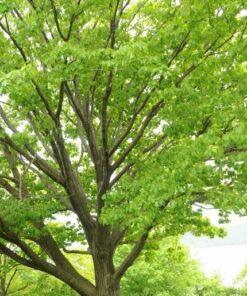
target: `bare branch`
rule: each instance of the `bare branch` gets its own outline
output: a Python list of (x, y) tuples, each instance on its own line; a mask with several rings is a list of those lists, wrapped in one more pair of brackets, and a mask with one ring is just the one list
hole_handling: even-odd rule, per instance
[(247, 147), (240, 147), (234, 146), (230, 146), (226, 148), (225, 147), (224, 153), (227, 154), (236, 153), (247, 152)]
[(37, 138), (37, 140), (39, 140), (47, 154), (54, 160), (55, 160), (54, 154), (53, 153), (50, 147), (46, 144), (45, 140), (42, 135), (35, 123), (35, 120), (34, 120), (32, 115), (29, 111), (28, 116), (28, 118), (33, 131), (35, 134)]
[(14, 178), (13, 177), (1, 174), (0, 173), (0, 178), (5, 179), (12, 182), (16, 184), (18, 184), (19, 180), (18, 182), (18, 179)]
[(162, 144), (164, 140), (167, 136), (168, 135), (164, 134), (160, 136), (154, 143), (147, 147), (143, 149), (143, 153), (155, 152)]
[(113, 71), (112, 69), (111, 69), (108, 76), (105, 92), (102, 102), (102, 139), (105, 157), (106, 158), (108, 158), (108, 142), (107, 125), (107, 107), (109, 98), (111, 94), (112, 89)]
[(175, 58), (179, 55), (179, 53), (183, 50), (187, 43), (187, 40), (191, 32), (190, 29), (186, 34), (185, 36), (180, 43), (175, 49), (170, 57), (168, 61), (168, 67), (170, 67)]
[(5, 180), (1, 178), (0, 179), (0, 186), (3, 188), (9, 193), (16, 198), (19, 198), (19, 195), (17, 190), (13, 187)]
[(132, 0), (128, 0), (124, 3), (123, 3), (121, 8), (119, 12), (119, 15), (122, 15), (127, 7), (128, 7), (131, 1)]
[(210, 117), (209, 116), (207, 117), (203, 120), (202, 127), (196, 134), (195, 136), (198, 137), (203, 134), (207, 131), (211, 123)]
[(93, 162), (95, 167), (97, 179), (99, 180), (100, 169), (99, 164), (100, 166), (99, 150), (98, 152), (96, 141), (92, 124), (87, 116), (85, 116), (81, 103), (78, 97), (72, 93), (69, 86), (67, 82), (65, 82), (65, 90), (68, 97), (73, 107), (74, 111), (76, 115), (79, 119), (85, 131), (89, 145), (90, 150)]
[[(83, 10), (82, 10), (77, 13), (73, 13), (71, 16), (68, 30), (67, 35), (64, 35), (61, 29), (58, 18), (58, 13), (55, 4), (54, 0), (50, 0), (51, 5), (55, 22), (58, 32), (61, 38), (65, 41), (69, 41), (72, 31), (73, 25), (75, 21), (78, 17), (81, 13), (82, 15)], [(81, 2), (78, 2), (78, 6), (80, 3)]]
[(57, 119), (50, 106), (47, 99), (43, 93), (39, 85), (32, 79), (32, 83), (33, 83), (37, 92), (43, 103), (45, 107), (47, 112), (51, 118), (56, 123), (57, 123)]
[[(147, 95), (147, 96), (139, 107), (135, 110), (133, 115), (131, 118), (127, 127), (123, 133), (117, 141), (113, 147), (110, 152), (110, 155), (113, 155), (114, 153), (125, 139), (127, 137), (133, 126), (137, 117), (140, 113), (145, 107), (149, 99), (151, 94), (154, 91), (151, 91), (151, 93)], [(135, 103), (137, 103), (139, 99), (147, 87), (147, 85), (146, 83), (139, 92), (137, 96), (136, 95)]]
[(130, 170), (130, 169), (134, 164), (135, 163), (130, 163), (126, 165), (114, 178), (110, 183), (108, 187), (108, 189), (111, 189), (120, 179), (124, 174)]
[(205, 50), (205, 54), (201, 61), (196, 64), (192, 64), (189, 68), (184, 71), (180, 77), (176, 80), (175, 85), (177, 87), (179, 87), (183, 80), (192, 72), (201, 65), (203, 61), (207, 59), (209, 57), (215, 54), (217, 50), (224, 46), (226, 44), (231, 41), (235, 34), (235, 32), (234, 32), (220, 44), (215, 48), (213, 49), (212, 50), (213, 44), (214, 46), (218, 39), (218, 37), (216, 41), (214, 40), (211, 44), (208, 49)]
[(1, 252), (17, 262), (21, 264), (31, 268), (38, 269), (35, 263), (30, 260), (26, 259), (25, 258), (20, 256), (11, 250), (12, 249), (7, 248), (4, 244), (0, 243), (0, 250)]
[[(19, 263), (35, 269), (43, 271), (52, 275), (65, 282), (71, 286), (71, 287), (80, 286), (81, 291), (86, 294), (92, 295), (95, 288), (89, 281), (78, 273), (67, 259), (62, 253), (59, 249), (55, 241), (48, 235), (42, 236), (36, 239), (29, 238), (39, 244), (42, 250), (46, 252), (56, 265), (52, 264), (47, 261), (43, 259), (37, 254), (23, 241), (13, 232), (8, 229), (1, 219), (0, 220), (0, 237), (14, 244), (20, 248), (31, 260), (26, 259), (18, 255), (9, 249), (4, 245), (0, 242), (0, 251)], [(72, 277), (74, 280), (70, 281)]]
[(13, 281), (15, 276), (16, 276), (17, 272), (17, 268), (15, 268), (14, 271), (9, 280), (5, 290), (6, 295), (8, 295), (8, 291), (12, 282)]
[(92, 254), (88, 251), (82, 250), (71, 250), (64, 247), (63, 246), (63, 251), (66, 253), (71, 254), (75, 254), (86, 255), (90, 255)]
[(34, 9), (36, 9), (36, 7), (33, 0), (27, 0)]
[(112, 48), (113, 49), (115, 45), (115, 36), (118, 25), (117, 17), (118, 7), (119, 9), (120, 0), (116, 0), (116, 7), (115, 5), (113, 16), (110, 22), (110, 30), (109, 35), (107, 39), (107, 46), (110, 40), (110, 48)]
[(152, 119), (164, 105), (164, 101), (162, 98), (162, 100), (155, 104), (149, 112), (148, 114), (144, 120), (139, 131), (136, 136), (131, 143), (126, 149), (116, 162), (113, 164), (112, 169), (113, 171), (121, 165), (121, 164), (136, 145), (139, 141), (143, 135), (149, 123)]
[(27, 57), (23, 49), (19, 44), (12, 34), (7, 27), (5, 27), (0, 21), (0, 28), (2, 28), (2, 29), (9, 37), (15, 46), (18, 50), (22, 57), (25, 63), (27, 62)]
[[(58, 171), (54, 168), (50, 166), (50, 165), (34, 152), (32, 148), (27, 144), (26, 147), (28, 151), (28, 152), (17, 145), (12, 141), (10, 137), (6, 135), (5, 138), (1, 137), (0, 138), (0, 143), (6, 144), (14, 150), (19, 154), (26, 158), (28, 161), (32, 161), (36, 154), (37, 156), (33, 163), (37, 167), (57, 183), (61, 185), (64, 185), (64, 181), (62, 177)], [(30, 156), (29, 152), (30, 153), (32, 154)]]
[(234, 121), (236, 117), (234, 116), (235, 117), (231, 118), (223, 129), (222, 132), (222, 136), (229, 132), (234, 128), (232, 127), (231, 126), (232, 122)]
[(6, 125), (11, 131), (15, 133), (18, 132), (15, 126), (11, 123), (9, 119), (5, 113), (2, 107), (1, 106), (0, 104), (0, 115), (4, 121)]
[(59, 120), (62, 110), (62, 108), (64, 97), (64, 82), (61, 82), (60, 87), (59, 97), (59, 101), (56, 113), (55, 117), (56, 115), (57, 120)]
[(199, 66), (199, 65), (192, 64), (192, 66), (191, 66), (179, 77), (175, 83), (175, 86), (178, 87), (179, 87), (179, 86), (185, 78)]
[(17, 167), (17, 155), (12, 151), (11, 151), (7, 145), (4, 145), (3, 150), (3, 152), (9, 165), (11, 171), (14, 178), (15, 179), (19, 182), (20, 175), (19, 171)]
[(144, 246), (146, 241), (148, 238), (149, 233), (152, 228), (153, 227), (149, 227), (144, 233), (139, 240), (138, 240), (129, 254), (121, 264), (116, 271), (114, 275), (114, 278), (119, 281), (129, 267), (133, 264), (136, 259), (140, 254)]

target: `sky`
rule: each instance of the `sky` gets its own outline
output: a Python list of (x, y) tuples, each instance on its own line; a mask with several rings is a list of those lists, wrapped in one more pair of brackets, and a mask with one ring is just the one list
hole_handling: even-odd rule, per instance
[[(183, 244), (189, 247), (191, 256), (199, 261), (203, 270), (207, 276), (211, 276), (217, 274), (221, 277), (223, 284), (227, 286), (238, 285), (235, 280), (238, 275), (247, 264), (247, 217), (239, 217), (235, 215), (231, 215), (231, 222), (225, 225), (224, 226), (227, 231), (227, 236), (224, 238), (216, 238), (212, 239), (204, 237), (195, 237), (189, 233), (185, 235), (182, 240)], [(217, 210), (208, 210), (205, 214), (209, 217), (213, 224), (217, 225)]]

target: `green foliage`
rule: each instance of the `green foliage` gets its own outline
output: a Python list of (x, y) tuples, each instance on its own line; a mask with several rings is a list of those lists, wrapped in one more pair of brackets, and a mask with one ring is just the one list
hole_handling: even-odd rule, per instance
[[(51, 277), (47, 275), (43, 274), (31, 274), (31, 276), (29, 275), (30, 286), (19, 295), (24, 296), (28, 296), (35, 295), (40, 296), (44, 295), (51, 296), (63, 296), (61, 295), (75, 296), (78, 294), (76, 293), (66, 285)], [(26, 275), (27, 275), (27, 271), (24, 271)]]
[(135, 266), (128, 271), (122, 282), (122, 295), (143, 295), (147, 296), (152, 295), (168, 296), (193, 295), (196, 285), (204, 280), (203, 275), (200, 271), (197, 263), (191, 260), (188, 255), (188, 251), (180, 245), (177, 239), (172, 238), (168, 238), (159, 244), (158, 250), (151, 249), (144, 251), (142, 256), (138, 261)]
[[(128, 227), (133, 224), (136, 228), (140, 224), (149, 225), (155, 216), (161, 224), (172, 218), (186, 231), (198, 225), (198, 232), (203, 232), (205, 228), (199, 214), (191, 210), (191, 203), (195, 197), (195, 193), (207, 190), (207, 202), (225, 211), (232, 209), (239, 213), (246, 206), (244, 181), (246, 176), (246, 169), (238, 163), (246, 161), (246, 153), (225, 156), (225, 147), (242, 147), (246, 143), (245, 130), (246, 108), (244, 104), (246, 66), (243, 59), (244, 45), (242, 41), (244, 32), (242, 27), (244, 20), (236, 17), (243, 7), (242, 1), (183, 1), (177, 6), (168, 1), (137, 1), (128, 7), (122, 16), (121, 24), (116, 34), (118, 47), (114, 49), (103, 46), (108, 30), (108, 22), (112, 12), (108, 5), (111, 1), (104, 1), (104, 4), (92, 1), (84, 1), (80, 7), (60, 1), (57, 10), (61, 31), (66, 32), (70, 15), (81, 12), (74, 25), (69, 42), (59, 41), (61, 37), (55, 30), (53, 22), (49, 1), (37, 1), (37, 11), (30, 7), (25, 11), (25, 1), (14, 1), (20, 13), (26, 13), (24, 22), (9, 13), (13, 8), (9, 1), (3, 1), (1, 5), (1, 14), (8, 14), (8, 22), (16, 26), (12, 35), (29, 60), (24, 64), (21, 60), (22, 52), (14, 47), (15, 42), (10, 43), (1, 54), (4, 55), (1, 71), (1, 93), (8, 96), (11, 106), (5, 105), (6, 112), (11, 112), (9, 119), (19, 126), (27, 117), (27, 113), (39, 111), (39, 115), (34, 117), (36, 128), (43, 137), (43, 142), (49, 145), (49, 130), (53, 127), (53, 123), (46, 113), (45, 108), (31, 81), (36, 81), (48, 101), (51, 109), (56, 109), (59, 94), (58, 89), (62, 80), (69, 80), (79, 76), (77, 89), (82, 95), (81, 101), (85, 101), (92, 87), (91, 79), (97, 68), (102, 70), (100, 79), (95, 82), (97, 89), (94, 112), (95, 121), (99, 121), (101, 109), (100, 102), (109, 68), (114, 68), (114, 82), (108, 112), (111, 116), (108, 134), (113, 134), (120, 117), (118, 112), (125, 110), (121, 115), (122, 125), (127, 124), (132, 111), (131, 99), (145, 82), (149, 90), (156, 88), (147, 107), (161, 99), (165, 99), (165, 106), (158, 117), (151, 122), (145, 136), (140, 142), (134, 152), (127, 157), (128, 162), (134, 161), (138, 173), (134, 179), (131, 175), (124, 176), (114, 190), (105, 195), (106, 208), (102, 221), (112, 224), (124, 220)], [(78, 131), (65, 115), (76, 120), (68, 103), (64, 102), (62, 120), (64, 137), (68, 140), (66, 146), (72, 159), (78, 160)], [(89, 156), (86, 152), (80, 163), (80, 178), (90, 198), (92, 210), (95, 206), (94, 200), (97, 193), (95, 175)], [(12, 140), (22, 147), (29, 144), (36, 150), (41, 149), (40, 142), (30, 126), (25, 125), (22, 132), (13, 134)], [(141, 152), (143, 147), (151, 145), (162, 132), (153, 132), (162, 122), (166, 124), (161, 129), (166, 135), (163, 149), (151, 158)], [(173, 203), (165, 218), (159, 209), (167, 200), (181, 195), (185, 197)], [(183, 81), (182, 88), (173, 85), (191, 65), (198, 65), (194, 72)], [(174, 50), (187, 35), (186, 45), (170, 66), (169, 61)], [(128, 136), (132, 140), (145, 115), (138, 116), (136, 123)], [(196, 137), (208, 117), (211, 126), (203, 136)], [(112, 158), (113, 162), (126, 148), (129, 141), (125, 141)], [(128, 27), (136, 13), (141, 20), (132, 24), (132, 31)], [(41, 30), (44, 26), (49, 40), (45, 43)], [(216, 168), (205, 164), (208, 159), (215, 160)], [(222, 180), (230, 178), (232, 183), (228, 187)], [(227, 125), (230, 131), (223, 135), (222, 131)], [(6, 43), (5, 35), (1, 33), (1, 42)], [(240, 194), (241, 197), (236, 204), (236, 197)], [(180, 231), (176, 225), (175, 233)], [(49, 159), (52, 165), (58, 165)], [(227, 165), (231, 170), (224, 170)], [(158, 81), (161, 74), (162, 80)]]
[[(242, 13), (246, 2), (238, 0), (125, 1), (109, 0), (87, 0), (83, 1), (49, 0), (2, 0), (0, 4), (0, 224), (1, 251), (9, 244), (22, 258), (36, 260), (35, 269), (41, 262), (31, 253), (32, 248), (44, 261), (41, 270), (51, 261), (55, 270), (58, 265), (52, 252), (43, 240), (49, 236), (51, 242), (60, 248), (80, 242), (82, 246), (98, 246), (99, 250), (92, 255), (105, 253), (106, 246), (121, 242), (121, 238), (114, 241), (115, 235), (123, 230), (124, 240), (136, 241), (149, 230), (151, 240), (177, 235), (190, 231), (196, 235), (223, 236), (224, 231), (211, 225), (202, 215), (201, 204), (209, 204), (220, 210), (220, 222), (227, 221), (230, 211), (245, 216), (247, 208), (246, 181), (247, 175), (246, 84), (246, 20)], [(57, 223), (57, 214), (77, 216), (75, 224)]]
[[(242, 282), (242, 288), (224, 287), (217, 276), (210, 278), (205, 277), (197, 261), (191, 259), (187, 248), (180, 244), (178, 237), (169, 237), (161, 241), (154, 240), (146, 245), (145, 249), (135, 265), (126, 274), (121, 283), (123, 296), (127, 295), (140, 296), (138, 295), (149, 296), (213, 296), (217, 295), (224, 296), (246, 296), (246, 286), (243, 282), (246, 276), (246, 269), (242, 271), (237, 279), (239, 283)], [(30, 296), (34, 295), (41, 296), (45, 295), (52, 296), (60, 296), (64, 295), (73, 296), (77, 294), (66, 285), (54, 278), (48, 275), (19, 266), (17, 266), (17, 271), (13, 280), (9, 288), (9, 293), (16, 294), (22, 296)], [(82, 258), (76, 255), (70, 255), (70, 259), (77, 267), (84, 266), (83, 274), (88, 278), (93, 278), (92, 273), (92, 263), (89, 257), (85, 256)], [(16, 263), (6, 258), (1, 260), (0, 273), (0, 280), (6, 275), (6, 284), (12, 276)], [(118, 252), (116, 258), (117, 263), (121, 261), (129, 250), (129, 245), (123, 245)]]
[(142, 255), (137, 262), (126, 274), (122, 282), (122, 296), (129, 295), (137, 296), (141, 295), (146, 296), (212, 296), (218, 295), (223, 296), (236, 296), (245, 295), (244, 290), (230, 287), (224, 287), (218, 277), (208, 278), (203, 274), (197, 261), (191, 259), (186, 248), (180, 244), (178, 238), (170, 237), (158, 243), (158, 248), (155, 248), (152, 244), (146, 248)]
[[(19, 265), (5, 256), (1, 254), (0, 269), (0, 280), (2, 284), (0, 289), (0, 296), (3, 291), (1, 289), (7, 290), (6, 296), (10, 295), (31, 296), (35, 295), (40, 296), (46, 295), (51, 296), (60, 296), (64, 295), (69, 296), (74, 296), (79, 295), (65, 284), (50, 275), (35, 271)], [(92, 277), (91, 271), (92, 267), (92, 263), (86, 255), (83, 260), (74, 254), (71, 261), (75, 263), (78, 267), (82, 264), (84, 265), (83, 273), (87, 277)]]

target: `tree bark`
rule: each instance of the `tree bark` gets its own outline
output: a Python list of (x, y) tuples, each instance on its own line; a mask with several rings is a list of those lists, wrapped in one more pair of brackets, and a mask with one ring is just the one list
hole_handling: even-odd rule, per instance
[(74, 273), (73, 272), (67, 273), (61, 270), (57, 272), (57, 273), (55, 276), (68, 285), (81, 296), (95, 296), (95, 290), (93, 285), (86, 285), (84, 280), (81, 277)]
[(113, 256), (114, 252), (110, 237), (110, 233), (107, 227), (102, 226), (98, 225), (99, 228), (97, 229), (98, 235), (94, 237), (97, 239), (93, 241), (92, 248), (92, 252), (94, 265), (95, 275), (96, 292), (95, 296), (120, 296), (120, 282), (114, 278), (115, 268), (114, 269)]
[(96, 287), (96, 295), (94, 296), (119, 296), (120, 294), (120, 286), (119, 282), (114, 279), (113, 276), (113, 275), (107, 268), (108, 263), (104, 262), (106, 263), (102, 264), (101, 268), (97, 270), (97, 274), (96, 276), (97, 280)]
[(96, 295), (99, 296), (119, 296), (120, 294), (120, 286), (118, 285), (108, 285), (104, 287), (103, 287), (99, 290), (98, 290)]

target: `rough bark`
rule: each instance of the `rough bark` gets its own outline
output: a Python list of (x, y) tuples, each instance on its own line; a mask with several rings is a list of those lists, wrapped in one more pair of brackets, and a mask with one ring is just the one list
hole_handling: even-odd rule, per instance
[(111, 268), (111, 258), (104, 258), (102, 257), (97, 259), (97, 262), (95, 267), (97, 266), (95, 274), (96, 278), (96, 292), (95, 296), (119, 296), (120, 294), (120, 285), (118, 280), (114, 279)]
[(103, 226), (99, 225), (99, 228), (96, 230), (98, 233), (95, 240), (92, 245), (92, 250), (94, 266), (95, 274), (96, 296), (116, 296), (120, 295), (120, 287), (119, 280), (115, 279), (114, 276), (115, 270), (113, 260), (113, 254), (114, 252), (111, 239), (110, 238), (110, 233), (108, 228)]

